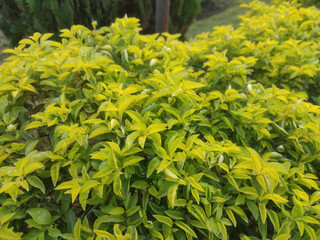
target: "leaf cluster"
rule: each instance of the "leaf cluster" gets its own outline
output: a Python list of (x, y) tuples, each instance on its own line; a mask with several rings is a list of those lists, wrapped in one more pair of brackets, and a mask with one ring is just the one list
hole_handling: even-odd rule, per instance
[[(115, 21), (111, 26), (91, 30), (78, 24), (61, 32), (62, 42), (49, 40), (51, 35), (36, 33), (28, 39), (21, 40), (19, 46), (7, 51), (13, 54), (0, 68), (0, 239), (47, 240), (61, 239), (78, 240), (86, 239), (107, 240), (177, 239), (181, 240), (202, 239), (315, 239), (319, 238), (320, 212), (319, 170), (320, 136), (320, 107), (308, 102), (308, 94), (263, 83), (258, 69), (262, 61), (252, 54), (235, 56), (245, 36), (229, 28), (218, 28), (210, 35), (201, 36), (192, 43), (177, 41), (178, 35), (140, 35), (138, 19), (124, 18)], [(298, 75), (291, 80), (298, 80)]]
[[(318, 28), (320, 11), (315, 7), (304, 8), (296, 1), (273, 1), (276, 3), (271, 5), (258, 1), (253, 1), (249, 4), (242, 5), (249, 9), (245, 16), (241, 16), (240, 28), (234, 29), (230, 26), (216, 27), (212, 33), (206, 33), (199, 36), (194, 40), (192, 49), (194, 61), (201, 67), (204, 62), (208, 67), (212, 66), (218, 68), (215, 63), (222, 67), (211, 76), (214, 88), (220, 80), (234, 87), (242, 87), (245, 81), (240, 78), (254, 80), (269, 88), (274, 84), (282, 88), (303, 91), (307, 93), (310, 101), (314, 103), (319, 103), (319, 30)], [(227, 64), (229, 65), (233, 62), (243, 63), (240, 68), (227, 72), (222, 68)], [(241, 75), (237, 78), (229, 77), (235, 74)]]

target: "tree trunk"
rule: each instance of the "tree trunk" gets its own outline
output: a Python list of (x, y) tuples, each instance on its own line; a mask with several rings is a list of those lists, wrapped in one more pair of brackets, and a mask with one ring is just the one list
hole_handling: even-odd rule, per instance
[(156, 0), (156, 22), (155, 26), (156, 30), (156, 33), (168, 32), (169, 18), (170, 0)]

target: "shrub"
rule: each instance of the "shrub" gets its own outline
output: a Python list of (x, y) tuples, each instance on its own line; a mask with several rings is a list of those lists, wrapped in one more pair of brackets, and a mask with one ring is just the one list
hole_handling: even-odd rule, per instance
[(36, 34), (21, 41), (18, 47), (8, 51), (13, 54), (0, 68), (0, 224), (0, 239), (180, 239), (296, 239), (317, 239), (320, 213), (319, 190), (320, 108), (306, 101), (306, 94), (273, 87), (267, 88), (250, 80), (251, 69), (256, 62), (256, 58), (241, 56), (226, 62), (226, 54), (217, 50), (206, 56), (205, 66), (201, 66), (202, 57), (194, 53), (203, 47), (177, 41), (178, 35), (167, 35), (163, 37), (139, 35), (138, 19), (119, 19), (109, 27), (91, 30), (78, 25), (61, 32), (62, 42), (49, 41), (50, 34)]
[[(291, 3), (284, 1), (276, 5), (270, 5), (257, 1), (244, 6), (250, 9), (243, 18), (239, 28), (234, 30), (231, 26), (220, 27), (216, 27), (212, 33), (203, 34), (194, 41), (191, 55), (200, 66), (205, 63), (208, 55), (212, 58), (211, 54), (215, 51), (222, 52), (224, 56), (218, 57), (217, 61), (224, 66), (228, 65), (230, 61), (244, 57), (251, 57), (251, 62), (247, 67), (244, 61), (243, 69), (247, 69), (246, 76), (261, 83), (265, 86), (270, 87), (274, 84), (280, 87), (288, 89), (302, 90), (307, 92), (310, 100), (315, 103), (319, 103), (319, 98), (320, 88), (319, 81), (320, 77), (319, 72), (319, 31), (318, 27), (320, 19), (320, 12), (316, 7), (302, 8), (295, 2)], [(235, 79), (230, 79), (230, 73), (221, 72), (221, 74), (216, 76), (215, 82), (219, 85), (221, 81), (228, 82), (232, 82), (233, 87), (239, 86)]]
[[(76, 0), (2, 0), (0, 19), (0, 27), (12, 44), (15, 45), (24, 37), (31, 35), (35, 32), (48, 33), (48, 32), (55, 33), (57, 38), (60, 29), (69, 28), (74, 24), (81, 24), (90, 28), (92, 20), (97, 21), (100, 26), (110, 25), (116, 18), (126, 14), (141, 19), (144, 33), (155, 33), (155, 1), (145, 0), (128, 0), (122, 1), (100, 0), (84, 0), (80, 1)], [(171, 33), (180, 33), (184, 34), (201, 9), (199, 0), (174, 0), (171, 5), (169, 29)]]
[[(292, 2), (297, 2), (301, 4), (302, 6), (307, 7), (312, 5), (319, 6), (319, 2), (320, 4), (319, 0), (289, 0)], [(274, 3), (279, 3), (283, 0), (273, 0)]]

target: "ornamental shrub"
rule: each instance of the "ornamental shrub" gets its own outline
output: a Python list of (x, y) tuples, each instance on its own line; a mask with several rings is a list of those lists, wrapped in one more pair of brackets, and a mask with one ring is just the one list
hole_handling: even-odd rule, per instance
[[(303, 4), (301, 5), (305, 7), (309, 6), (314, 5), (318, 7), (319, 7), (319, 2), (320, 4), (319, 0), (292, 0), (290, 1), (300, 2), (298, 3)], [(280, 0), (274, 0), (274, 2), (278, 2), (282, 0)]]
[[(303, 8), (295, 1), (290, 2), (284, 1), (274, 1), (279, 3), (272, 5), (257, 1), (255, 1), (245, 6), (250, 9), (243, 18), (238, 29), (234, 29), (230, 26), (216, 27), (212, 33), (208, 33), (198, 36), (193, 44), (190, 55), (199, 66), (201, 68), (208, 58), (220, 64), (219, 73), (214, 71), (213, 81), (215, 86), (222, 81), (228, 84), (231, 82), (232, 87), (241, 86), (243, 81), (231, 77), (232, 73), (227, 73), (223, 68), (228, 65), (230, 61), (243, 62), (242, 68), (246, 77), (261, 83), (265, 86), (270, 87), (274, 84), (282, 88), (306, 91), (310, 100), (315, 103), (319, 103), (320, 86), (319, 61), (319, 34), (320, 12), (316, 7)], [(249, 64), (243, 61), (245, 58), (250, 58), (251, 60)], [(215, 57), (211, 56), (213, 52), (218, 52), (218, 55), (214, 54)]]
[[(319, 167), (320, 137), (320, 107), (307, 102), (307, 94), (272, 86), (266, 87), (250, 78), (257, 60), (251, 56), (234, 57), (228, 61), (227, 53), (216, 48), (210, 53), (206, 49), (204, 58), (200, 55), (205, 40), (200, 37), (199, 46), (178, 41), (178, 35), (140, 35), (138, 20), (133, 18), (118, 19), (111, 26), (91, 30), (79, 24), (61, 32), (62, 42), (49, 41), (51, 34), (35, 34), (27, 39), (21, 40), (19, 46), (7, 52), (13, 53), (0, 68), (0, 239), (34, 239), (107, 240), (177, 239), (181, 240), (202, 239), (317, 239), (320, 235), (318, 228), (320, 215)], [(231, 41), (225, 41), (233, 52)], [(208, 38), (208, 47), (213, 40)]]
[[(90, 27), (93, 20), (97, 21), (100, 26), (110, 25), (117, 17), (127, 15), (141, 19), (144, 33), (155, 33), (155, 1), (145, 0), (124, 0), (120, 1), (106, 0), (13, 0), (1, 0), (0, 13), (0, 27), (1, 29), (14, 46), (23, 38), (33, 34), (34, 32), (47, 33), (49, 32), (54, 33), (56, 38), (59, 34), (59, 29), (68, 28), (75, 24), (81, 24), (85, 26)], [(176, 0), (171, 2), (170, 17), (170, 23), (169, 28), (171, 33), (180, 33), (184, 34), (192, 22), (199, 13), (201, 9), (199, 0)]]

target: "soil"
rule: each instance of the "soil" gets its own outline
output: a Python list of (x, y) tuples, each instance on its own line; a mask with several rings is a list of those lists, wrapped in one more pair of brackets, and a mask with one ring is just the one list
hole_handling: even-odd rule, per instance
[(217, 13), (218, 13), (222, 12), (230, 7), (234, 6), (235, 2), (231, 0), (203, 0), (201, 4), (202, 10), (202, 12), (198, 15), (197, 20), (199, 20), (207, 18)]

